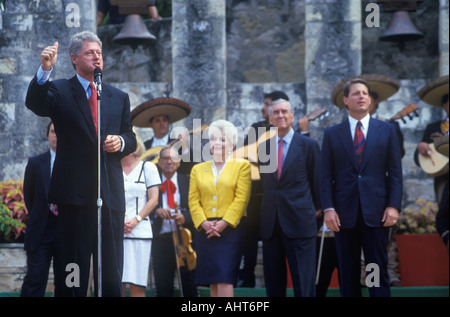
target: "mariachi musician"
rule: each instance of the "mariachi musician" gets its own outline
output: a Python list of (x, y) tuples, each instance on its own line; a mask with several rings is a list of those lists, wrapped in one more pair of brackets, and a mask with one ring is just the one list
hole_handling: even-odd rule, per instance
[[(176, 150), (171, 147), (165, 147), (160, 153), (157, 165), (160, 171), (162, 184), (160, 191), (158, 203), (151, 216), (154, 235), (153, 242), (152, 255), (157, 297), (173, 297), (174, 293), (174, 278), (175, 272), (182, 290), (181, 294), (186, 297), (197, 297), (198, 293), (195, 283), (195, 268), (193, 269), (188, 265), (188, 261), (196, 261), (196, 254), (188, 251), (193, 249), (193, 245), (183, 239), (180, 241), (174, 241), (174, 236), (180, 237), (181, 233), (179, 229), (182, 225), (182, 230), (187, 231), (192, 235), (196, 233), (190, 213), (188, 204), (189, 186), (189, 176), (177, 172), (180, 166), (179, 156)], [(175, 206), (178, 206), (178, 213), (175, 213)], [(175, 231), (179, 233), (176, 235), (172, 234)], [(177, 258), (180, 260), (177, 264)]]
[[(448, 97), (449, 91), (449, 75), (443, 76), (425, 85), (418, 93), (419, 98), (428, 104), (437, 107), (442, 107), (445, 111), (446, 115), (445, 119), (436, 121), (427, 125), (421, 141), (418, 145), (414, 154), (414, 160), (417, 166), (422, 167), (420, 161), (420, 156), (432, 158), (435, 153), (431, 146), (442, 140), (445, 140), (448, 149), (449, 120), (449, 101)], [(435, 161), (436, 165), (442, 167), (440, 173), (436, 173), (434, 177), (434, 188), (437, 202), (439, 203), (441, 198), (444, 186), (449, 177), (448, 166), (448, 157), (442, 161)]]
[(170, 124), (177, 122), (187, 117), (191, 112), (191, 108), (189, 104), (179, 99), (168, 97), (162, 97), (147, 101), (134, 108), (131, 114), (132, 123), (135, 127), (144, 128), (152, 128), (154, 136), (148, 140), (144, 142), (147, 151), (144, 156), (155, 164), (158, 160), (159, 153), (163, 147), (175, 144), (178, 140), (182, 143), (178, 145), (182, 161), (178, 172), (184, 174), (189, 174), (194, 164), (193, 159), (193, 152), (191, 148), (188, 136), (184, 134), (175, 137), (169, 132)]

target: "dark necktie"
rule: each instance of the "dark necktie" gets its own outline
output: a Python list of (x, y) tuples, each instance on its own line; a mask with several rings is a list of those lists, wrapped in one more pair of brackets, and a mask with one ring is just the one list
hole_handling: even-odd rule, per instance
[(358, 121), (355, 132), (354, 141), (354, 147), (356, 156), (358, 163), (359, 167), (361, 164), (362, 154), (364, 149), (365, 141), (364, 133), (363, 133), (362, 129), (362, 125), (360, 121)]
[(175, 208), (174, 201), (174, 194), (176, 190), (176, 185), (169, 179), (168, 179), (162, 184), (161, 189), (162, 194), (167, 192), (167, 199), (169, 207), (170, 208)]
[[(49, 206), (49, 210), (56, 216), (58, 216), (58, 209), (56, 204), (50, 203), (47, 205)], [(50, 163), (50, 178), (52, 174), (53, 165), (54, 164)]]
[(284, 140), (280, 138), (278, 148), (277, 165), (277, 174), (279, 180), (282, 171), (283, 159), (284, 153), (283, 146)]
[(88, 101), (89, 101), (89, 105), (91, 110), (94, 121), (95, 127), (97, 133), (98, 135), (98, 117), (97, 98), (97, 91), (93, 83), (90, 83), (91, 90), (91, 94)]

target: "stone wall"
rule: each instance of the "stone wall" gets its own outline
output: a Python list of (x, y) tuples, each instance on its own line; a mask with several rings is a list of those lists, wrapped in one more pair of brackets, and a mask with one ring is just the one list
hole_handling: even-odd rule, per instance
[[(157, 44), (135, 49), (113, 43), (112, 39), (121, 29), (121, 25), (100, 26), (98, 33), (104, 44), (105, 64), (104, 79), (130, 93), (132, 108), (149, 99), (169, 95), (189, 101), (194, 113), (187, 119), (176, 124), (191, 127), (192, 118), (199, 118), (207, 123), (218, 117), (225, 117), (244, 129), (259, 119), (263, 93), (275, 89), (284, 89), (291, 98), (296, 117), (302, 116), (317, 106), (327, 107), (331, 116), (311, 123), (312, 136), (320, 142), (324, 128), (341, 120), (346, 114), (330, 102), (330, 92), (337, 80), (366, 72), (383, 73), (402, 81), (402, 88), (398, 93), (380, 106), (380, 116), (388, 118), (413, 101), (419, 106), (420, 117), (406, 123), (400, 122), (408, 151), (404, 159), (405, 182), (415, 188), (406, 185), (405, 197), (416, 190), (416, 184), (427, 184), (431, 182), (412, 162), (412, 152), (426, 124), (442, 116), (442, 111), (431, 107), (418, 100), (416, 93), (426, 82), (448, 72), (448, 18), (442, 12), (448, 12), (448, 0), (421, 2), (410, 15), (414, 23), (425, 35), (423, 39), (403, 43), (379, 41), (393, 14), (381, 11), (381, 28), (369, 28), (364, 25), (365, 7), (371, 0), (330, 1), (258, 0), (239, 1), (190, 1), (186, 9), (184, 1), (173, 1), (173, 13), (176, 17), (175, 28), (171, 17), (155, 22), (146, 19), (147, 28), (158, 38)], [(28, 157), (46, 150), (45, 128), (49, 119), (37, 117), (24, 107), (26, 89), (39, 64), (39, 53), (45, 45), (60, 41), (60, 56), (53, 78), (67, 77), (74, 74), (67, 52), (67, 37), (83, 29), (96, 30), (94, 23), (95, 1), (51, 1), (39, 2), (20, 0), (6, 3), (6, 11), (1, 13), (0, 30), (0, 179), (20, 179)], [(81, 28), (65, 26), (66, 5), (71, 2), (79, 3), (81, 10)], [(153, 134), (150, 129), (141, 129), (144, 140)], [(418, 191), (429, 197), (430, 189)]]
[[(367, 28), (365, 6), (375, 0), (187, 0), (172, 0), (173, 17), (154, 22), (145, 20), (146, 27), (158, 38), (155, 45), (133, 48), (113, 43), (112, 38), (120, 32), (122, 25), (95, 26), (95, 0), (54, 0), (44, 1), (16, 0), (6, 2), (6, 11), (0, 13), (0, 180), (21, 179), (29, 157), (49, 149), (45, 131), (49, 118), (39, 118), (26, 108), (24, 103), (27, 87), (40, 63), (39, 55), (44, 46), (60, 42), (60, 55), (52, 78), (65, 78), (75, 75), (67, 51), (68, 37), (82, 30), (96, 31), (103, 42), (105, 63), (104, 80), (129, 93), (132, 108), (150, 99), (165, 96), (173, 96), (187, 101), (193, 108), (192, 116), (175, 124), (192, 128), (192, 119), (197, 118), (207, 124), (217, 118), (226, 118), (243, 129), (258, 121), (264, 93), (276, 89), (284, 90), (290, 97), (297, 119), (318, 106), (327, 108), (329, 116), (311, 123), (311, 136), (320, 142), (325, 128), (342, 120), (347, 113), (332, 104), (330, 100), (331, 91), (338, 80), (363, 73), (381, 73), (398, 79), (402, 85), (398, 93), (380, 105), (380, 117), (389, 118), (408, 104), (414, 103), (419, 106), (419, 117), (400, 123), (405, 139), (406, 154), (403, 159), (404, 189), (404, 206), (413, 203), (419, 196), (433, 201), (432, 179), (426, 176), (413, 162), (412, 155), (427, 123), (442, 118), (443, 112), (420, 101), (416, 92), (429, 81), (448, 73), (448, 0), (418, 2), (417, 11), (409, 13), (414, 23), (425, 35), (422, 39), (404, 43), (379, 41), (379, 36), (386, 30), (393, 13), (381, 11), (380, 28)], [(72, 2), (80, 6), (80, 27), (68, 27), (66, 7)], [(137, 129), (144, 141), (152, 136), (151, 129)]]

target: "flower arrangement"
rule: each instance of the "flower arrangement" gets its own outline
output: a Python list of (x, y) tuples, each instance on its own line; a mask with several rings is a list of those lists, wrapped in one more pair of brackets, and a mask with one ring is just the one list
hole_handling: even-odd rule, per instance
[(16, 181), (10, 180), (0, 182), (0, 241), (5, 242), (14, 242), (22, 239), (25, 232), (26, 224), (28, 217), (28, 212), (25, 205), (23, 194), (23, 180)]
[(436, 203), (428, 201), (422, 198), (418, 198), (415, 202), (418, 208), (405, 208), (401, 214), (400, 212), (398, 231), (399, 234), (404, 234), (413, 233), (418, 234), (433, 233), (437, 232), (435, 225), (435, 217), (438, 210), (438, 206)]

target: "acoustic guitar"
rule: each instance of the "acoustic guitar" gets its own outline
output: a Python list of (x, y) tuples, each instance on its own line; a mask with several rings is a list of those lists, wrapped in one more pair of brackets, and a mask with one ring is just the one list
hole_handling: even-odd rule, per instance
[[(150, 148), (146, 151), (140, 156), (140, 160), (145, 161), (149, 161), (155, 164), (159, 161), (159, 158), (161, 150), (165, 148), (165, 146), (158, 146)], [(208, 125), (201, 125), (201, 126), (189, 131), (189, 135), (197, 134), (198, 133), (202, 133), (204, 130), (208, 128)], [(178, 141), (180, 140), (176, 139), (170, 142), (169, 142), (167, 146), (169, 146), (173, 145)]]
[(406, 123), (406, 120), (403, 118), (407, 116), (408, 116), (410, 120), (413, 120), (415, 118), (410, 114), (413, 114), (414, 113), (417, 118), (419, 115), (417, 112), (418, 108), (416, 104), (411, 103), (404, 108), (398, 112), (391, 118), (388, 120), (392, 122), (400, 119), (404, 122), (402, 123)]
[(435, 147), (434, 143), (429, 144), (431, 149), (429, 158), (419, 153), (418, 159), (421, 168), (428, 176), (433, 177), (437, 177), (448, 173), (449, 169), (449, 157), (442, 154), (437, 151)]
[[(258, 146), (275, 135), (276, 131), (275, 129), (270, 129), (265, 133), (260, 136), (256, 142), (246, 145), (237, 149), (233, 151), (233, 157), (238, 158), (244, 158), (248, 160), (251, 164), (251, 172), (252, 180), (259, 180), (260, 178), (259, 170), (258, 165)], [(306, 116), (310, 122), (326, 114), (328, 110), (318, 107), (306, 115)]]

